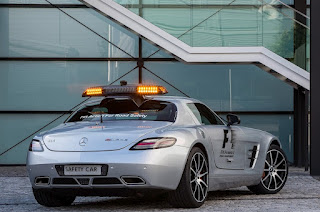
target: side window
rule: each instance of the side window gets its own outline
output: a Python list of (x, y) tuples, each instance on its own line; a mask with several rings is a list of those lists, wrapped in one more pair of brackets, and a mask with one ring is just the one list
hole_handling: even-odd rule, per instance
[(199, 121), (201, 123), (205, 125), (223, 125), (223, 123), (219, 118), (215, 116), (216, 115), (209, 110), (205, 105), (198, 103), (191, 103), (187, 105)]
[(201, 118), (201, 117), (200, 113), (195, 105), (196, 104), (191, 103), (187, 104), (187, 105), (192, 112), (200, 123), (202, 123)]

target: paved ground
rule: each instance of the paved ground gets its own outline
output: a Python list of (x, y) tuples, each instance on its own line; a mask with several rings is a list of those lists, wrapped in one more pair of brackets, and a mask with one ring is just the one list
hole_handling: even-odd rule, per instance
[(290, 173), (286, 185), (281, 192), (275, 195), (255, 195), (250, 192), (244, 187), (225, 191), (211, 192), (207, 201), (200, 209), (175, 209), (166, 203), (164, 198), (149, 199), (139, 198), (123, 198), (81, 197), (77, 198), (72, 206), (68, 207), (53, 208), (47, 208), (37, 204), (32, 195), (30, 184), (26, 176), (24, 167), (0, 167), (0, 211), (99, 211), (103, 210), (114, 211), (156, 211), (160, 210), (171, 211), (259, 211), (320, 211), (320, 181), (309, 176), (309, 174), (300, 169), (290, 168)]

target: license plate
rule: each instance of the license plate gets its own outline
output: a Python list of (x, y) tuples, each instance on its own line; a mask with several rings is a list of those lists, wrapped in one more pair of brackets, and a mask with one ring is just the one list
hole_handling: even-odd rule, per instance
[(64, 175), (101, 175), (101, 165), (65, 165), (64, 168)]

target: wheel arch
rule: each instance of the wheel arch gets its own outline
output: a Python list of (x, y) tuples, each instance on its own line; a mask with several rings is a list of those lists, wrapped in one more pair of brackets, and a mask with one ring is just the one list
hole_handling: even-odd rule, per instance
[(206, 158), (207, 158), (207, 162), (209, 163), (209, 159), (208, 154), (206, 148), (202, 143), (198, 142), (196, 143), (191, 147), (193, 148), (190, 148), (190, 152), (194, 147), (197, 147), (201, 149), (204, 153)]
[(273, 138), (270, 142), (269, 147), (269, 149), (271, 145), (275, 145), (281, 148), (282, 148), (281, 142), (276, 138)]
[[(190, 145), (188, 154), (186, 156), (184, 164), (185, 164), (184, 170), (186, 167), (187, 161), (193, 148), (197, 147), (201, 149), (204, 153), (207, 160), (208, 166), (208, 167), (209, 173), (211, 168), (210, 165), (211, 163), (210, 162), (211, 160), (209, 154), (208, 156), (207, 148), (210, 148), (208, 147), (206, 148), (205, 144), (201, 143), (201, 142), (197, 140), (191, 145)], [(180, 183), (181, 179), (183, 175), (183, 171), (181, 174), (180, 180), (178, 186)]]

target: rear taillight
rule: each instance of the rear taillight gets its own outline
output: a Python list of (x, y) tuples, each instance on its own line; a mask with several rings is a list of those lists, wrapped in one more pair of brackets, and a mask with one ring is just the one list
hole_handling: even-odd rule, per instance
[(159, 138), (151, 138), (145, 139), (139, 142), (129, 149), (132, 150), (138, 150), (155, 149), (164, 148), (172, 146), (176, 143), (176, 138), (168, 137), (163, 137)]
[(39, 140), (37, 140), (33, 139), (30, 144), (29, 149), (29, 151), (39, 152), (43, 151), (43, 148)]

